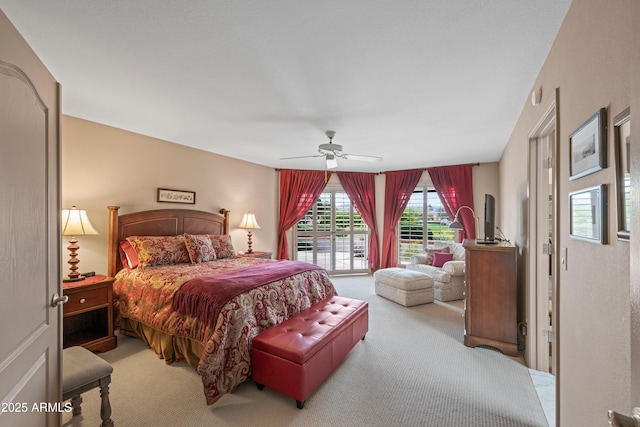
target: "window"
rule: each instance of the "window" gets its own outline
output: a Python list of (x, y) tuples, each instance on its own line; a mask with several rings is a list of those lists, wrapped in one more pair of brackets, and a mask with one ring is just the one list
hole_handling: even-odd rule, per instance
[(439, 240), (446, 241), (455, 241), (455, 230), (447, 228), (451, 222), (434, 188), (420, 183), (413, 193), (398, 224), (398, 262), (406, 265), (412, 256), (419, 253), (423, 253), (427, 241)]
[(295, 239), (297, 247), (296, 256), (297, 260), (316, 264), (326, 268), (329, 273), (337, 273), (366, 272), (369, 268), (368, 260), (369, 232), (368, 228), (341, 187), (337, 186), (331, 188), (327, 187), (315, 204), (299, 222), (295, 228), (296, 235)]

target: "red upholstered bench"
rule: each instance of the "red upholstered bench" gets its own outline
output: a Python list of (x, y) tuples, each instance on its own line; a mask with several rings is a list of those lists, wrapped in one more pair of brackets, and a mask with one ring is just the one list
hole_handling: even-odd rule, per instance
[(252, 376), (259, 389), (269, 387), (297, 400), (297, 408), (302, 409), (305, 401), (314, 390), (333, 372), (359, 340), (364, 339), (368, 329), (368, 302), (335, 296), (326, 299), (257, 335), (252, 341)]

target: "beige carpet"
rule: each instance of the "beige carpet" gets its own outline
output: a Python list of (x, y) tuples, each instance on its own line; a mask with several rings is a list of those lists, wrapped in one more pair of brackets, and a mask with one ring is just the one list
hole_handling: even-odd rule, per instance
[[(297, 410), (294, 400), (268, 389), (260, 391), (249, 380), (211, 406), (206, 406), (198, 374), (184, 363), (167, 365), (137, 339), (118, 335), (118, 348), (100, 355), (114, 366), (111, 389), (112, 417), (116, 426), (398, 426), (485, 426), (489, 427), (548, 426), (527, 368), (520, 361), (489, 348), (468, 348), (463, 345), (463, 322), (460, 302), (449, 304), (429, 304), (408, 308), (374, 295), (372, 276), (343, 277), (332, 278), (340, 295), (366, 300), (370, 306), (369, 334), (351, 352), (343, 363), (307, 401), (303, 410)], [(72, 418), (68, 413), (63, 415), (63, 426), (94, 426), (99, 424), (99, 395), (97, 390), (84, 394), (83, 414)]]

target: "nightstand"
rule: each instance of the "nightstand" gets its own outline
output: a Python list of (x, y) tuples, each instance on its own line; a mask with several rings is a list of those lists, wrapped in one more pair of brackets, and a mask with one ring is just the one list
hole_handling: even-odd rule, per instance
[(271, 259), (272, 255), (272, 252), (256, 251), (255, 251), (251, 253), (245, 253), (247, 252), (242, 253), (238, 253), (239, 256), (245, 257), (260, 258), (267, 259)]
[(68, 296), (69, 300), (63, 306), (63, 348), (79, 345), (91, 351), (107, 351), (116, 347), (117, 341), (114, 331), (113, 302), (112, 285), (115, 278), (97, 275), (80, 281), (63, 283), (63, 295)]

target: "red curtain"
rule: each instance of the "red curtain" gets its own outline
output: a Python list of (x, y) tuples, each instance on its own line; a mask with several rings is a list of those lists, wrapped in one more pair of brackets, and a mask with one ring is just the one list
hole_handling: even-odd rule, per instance
[(331, 175), (331, 172), (325, 171), (291, 170), (280, 170), (280, 216), (278, 230), (278, 252), (277, 259), (289, 259), (289, 255), (288, 244), (285, 232), (296, 224), (308, 211), (317, 200), (325, 187)]
[(384, 222), (384, 230), (382, 246), (382, 255), (381, 268), (395, 267), (397, 263), (397, 246), (396, 242), (397, 224), (412, 194), (416, 187), (423, 172), (422, 168), (411, 170), (388, 172), (386, 174)]
[(342, 186), (357, 210), (370, 230), (370, 236), (368, 252), (368, 259), (371, 270), (375, 271), (379, 269), (380, 254), (376, 218), (375, 191), (375, 174), (369, 173), (345, 172), (337, 172), (340, 181)]
[[(472, 164), (429, 168), (427, 169), (437, 193), (447, 213), (452, 220), (460, 207), (467, 206), (474, 211), (473, 195)], [(464, 229), (463, 233), (465, 238), (474, 239), (476, 236), (476, 224), (474, 216), (468, 208), (460, 210), (458, 218)]]

